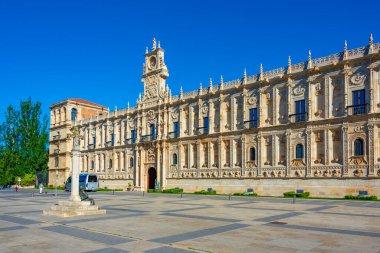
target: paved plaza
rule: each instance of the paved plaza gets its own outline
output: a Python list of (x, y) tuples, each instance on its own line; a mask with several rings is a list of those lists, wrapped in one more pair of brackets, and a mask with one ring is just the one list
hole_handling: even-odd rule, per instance
[(143, 196), (141, 192), (122, 192), (90, 193), (101, 209), (107, 210), (107, 214), (100, 216), (86, 216), (71, 218), (60, 218), (41, 215), (43, 210), (60, 200), (68, 199), (68, 193), (59, 192), (57, 199), (51, 192), (47, 195), (32, 194), (32, 190), (24, 190), (20, 192), (0, 191), (0, 253), (29, 252), (92, 252), (139, 252), (156, 253), (225, 252), (376, 252), (380, 252), (380, 202), (360, 202), (333, 200), (297, 200), (294, 205), (290, 199), (241, 197), (215, 196), (181, 195), (155, 194), (147, 194)]

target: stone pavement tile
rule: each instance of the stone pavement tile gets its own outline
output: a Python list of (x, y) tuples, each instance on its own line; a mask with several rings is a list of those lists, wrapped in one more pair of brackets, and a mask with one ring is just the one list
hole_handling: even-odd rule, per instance
[(322, 206), (311, 208), (304, 211), (311, 211), (315, 212), (324, 210), (334, 208), (337, 206), (330, 206), (332, 205), (328, 206), (329, 205), (325, 206)]
[(241, 220), (225, 218), (221, 218), (209, 216), (190, 215), (185, 214), (171, 213), (162, 213), (161, 215), (171, 216), (184, 218), (197, 219), (211, 220), (215, 221), (230, 222), (240, 222)]
[(150, 241), (162, 243), (167, 243), (165, 244), (172, 243), (193, 239), (198, 237), (202, 237), (224, 232), (243, 228), (248, 226), (249, 225), (234, 223), (236, 224), (233, 224), (217, 227), (190, 232), (175, 235), (171, 236), (162, 237), (151, 240)]
[[(21, 226), (13, 226), (11, 227), (0, 227), (0, 232), (5, 232), (13, 230), (24, 229), (28, 228), (27, 227)], [(0, 235), (1, 237), (1, 233)]]
[(104, 248), (102, 249), (101, 249), (89, 251), (83, 252), (86, 253), (127, 253), (128, 251), (123, 250), (115, 248)]
[(380, 238), (380, 232), (376, 233), (377, 232), (358, 231), (352, 230), (336, 229), (332, 228), (316, 227), (313, 227), (297, 225), (281, 224), (282, 225), (268, 223), (265, 225), (270, 226), (280, 226), (281, 228), (292, 229), (302, 230), (306, 231), (321, 232), (350, 235), (359, 236), (364, 236), (369, 237)]
[(106, 222), (102, 221), (95, 221), (84, 223), (78, 223), (80, 226), (97, 231), (103, 231), (103, 232), (116, 234), (137, 239), (151, 240), (160, 236), (171, 236), (186, 233), (190, 231), (200, 230), (224, 225), (226, 224), (225, 222), (204, 220), (188, 219), (177, 217), (154, 215), (144, 215), (146, 216), (137, 215), (127, 219), (107, 220)]
[(153, 249), (145, 251), (145, 253), (193, 253), (196, 251), (182, 249), (178, 248), (171, 247), (167, 246), (163, 246), (163, 247)]
[(51, 227), (46, 227), (42, 228), (42, 229), (53, 232), (67, 235), (80, 238), (97, 242), (107, 244), (113, 245), (132, 241), (131, 239), (123, 237), (116, 236), (108, 234), (105, 234), (88, 231), (70, 227), (60, 226), (53, 226)]
[(27, 225), (39, 223), (39, 221), (32, 220), (19, 217), (12, 216), (8, 215), (0, 215), (0, 220), (2, 220), (18, 224), (23, 225)]
[(294, 249), (301, 250), (311, 250), (316, 247), (321, 245), (323, 243), (305, 238), (300, 239), (286, 238), (279, 238), (277, 239), (264, 242), (265, 243), (272, 246), (276, 246), (281, 247)]
[(296, 216), (302, 215), (305, 213), (299, 212), (291, 212), (289, 213), (288, 213), (277, 215), (267, 217), (258, 219), (256, 219), (256, 221), (267, 222), (275, 221), (277, 220), (284, 219)]
[(330, 214), (318, 213), (306, 213), (301, 216), (290, 217), (285, 221), (289, 224), (296, 225), (300, 225), (312, 227), (321, 227), (330, 228), (334, 229), (337, 228), (345, 230), (355, 230), (373, 232), (380, 232), (380, 218), (367, 217), (363, 216), (359, 218), (355, 216), (347, 216)]
[(124, 249), (130, 252), (134, 252), (139, 251), (143, 252), (143, 251), (151, 249), (156, 248), (163, 246), (163, 244), (154, 242), (141, 240), (136, 240), (138, 241), (135, 241), (127, 243), (119, 244), (116, 246), (115, 247), (119, 249)]

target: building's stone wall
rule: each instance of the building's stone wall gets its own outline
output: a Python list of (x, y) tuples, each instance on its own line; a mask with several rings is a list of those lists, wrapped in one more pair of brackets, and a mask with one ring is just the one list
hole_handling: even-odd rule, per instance
[[(73, 127), (78, 127), (81, 137), (81, 172), (98, 174), (101, 180), (112, 182), (128, 182), (132, 179), (136, 189), (145, 190), (159, 182), (161, 187), (169, 187), (172, 182), (178, 182), (177, 186), (190, 182), (194, 183), (193, 188), (201, 187), (197, 183), (209, 181), (216, 187), (227, 182), (251, 180), (278, 185), (276, 194), (286, 188), (287, 183), (293, 190), (295, 185), (291, 182), (304, 181), (306, 185), (331, 185), (331, 192), (335, 182), (345, 188), (343, 181), (361, 182), (362, 187), (377, 180), (363, 180), (371, 178), (380, 178), (380, 151), (379, 147), (380, 115), (380, 44), (370, 40), (369, 45), (350, 50), (345, 47), (343, 52), (313, 60), (310, 53), (306, 62), (292, 64), (290, 58), (287, 67), (264, 72), (261, 65), (259, 74), (248, 77), (244, 70), (243, 78), (228, 82), (222, 80), (216, 85), (210, 80), (209, 87), (185, 93), (181, 90), (179, 95), (173, 96), (166, 82), (168, 71), (164, 58), (164, 50), (155, 43), (151, 51), (146, 51), (142, 80), (145, 92), (139, 96), (136, 106), (104, 114), (104, 108), (90, 103), (73, 104), (68, 100), (51, 106), (51, 136), (56, 135), (58, 130), (65, 136), (60, 148), (60, 154), (65, 154), (66, 160), (58, 166), (65, 171), (64, 178), (69, 174), (71, 144), (69, 134)], [(74, 123), (67, 119), (73, 107), (82, 115)], [(51, 147), (50, 170), (56, 169), (51, 164), (55, 147)], [(264, 192), (267, 188), (262, 186), (262, 194), (269, 195)], [(321, 191), (313, 191), (318, 195), (323, 195)], [(97, 115), (88, 114), (93, 109)], [(60, 124), (63, 118), (67, 120), (65, 124)], [(58, 145), (53, 141), (51, 145)]]
[(315, 197), (327, 197), (332, 198), (343, 197), (346, 195), (357, 195), (360, 190), (368, 191), (369, 194), (373, 195), (380, 196), (380, 179), (356, 178), (349, 178), (313, 179), (295, 179), (292, 178), (288, 179), (225, 179), (221, 180), (205, 179), (167, 179), (167, 188), (173, 188), (178, 187), (183, 188), (185, 192), (193, 192), (203, 190), (207, 190), (211, 188), (221, 194), (229, 194), (246, 192), (248, 188), (254, 189), (254, 192), (261, 196), (283, 196), (283, 193), (291, 191), (295, 191), (298, 189), (302, 189), (307, 192), (310, 192), (310, 196)]

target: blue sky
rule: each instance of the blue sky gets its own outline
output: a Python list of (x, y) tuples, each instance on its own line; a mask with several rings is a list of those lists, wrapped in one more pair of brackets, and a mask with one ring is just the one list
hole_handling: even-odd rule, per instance
[(380, 39), (379, 18), (380, 1), (248, 1), (197, 0), (193, 1), (169, 1), (83, 0), (0, 0), (0, 122), (3, 118), (4, 112), (8, 104), (17, 105), (21, 99), (31, 98), (43, 104), (44, 113), (48, 113), (50, 104), (71, 97), (78, 97), (111, 107), (125, 108), (129, 100), (133, 106), (139, 93), (143, 91), (141, 80), (142, 66), (146, 46), (151, 46), (153, 36), (162, 42), (170, 75), (167, 81), (174, 94), (178, 94), (181, 84), (185, 92), (198, 88), (201, 81), (206, 88), (211, 76), (216, 84), (222, 75), (226, 81), (241, 77), (245, 67), (249, 76), (258, 72), (260, 63), (264, 65), (264, 71), (287, 65), (288, 55), (292, 55), (293, 63), (306, 60), (309, 48), (315, 58), (342, 51), (344, 40), (347, 39), (349, 48), (367, 45), (370, 32), (374, 34), (375, 43)]

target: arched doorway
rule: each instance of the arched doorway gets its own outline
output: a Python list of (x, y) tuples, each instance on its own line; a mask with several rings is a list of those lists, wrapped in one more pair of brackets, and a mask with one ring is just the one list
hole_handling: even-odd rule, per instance
[(155, 189), (156, 181), (157, 177), (157, 173), (155, 168), (151, 167), (150, 169), (149, 167), (148, 174), (148, 189)]

